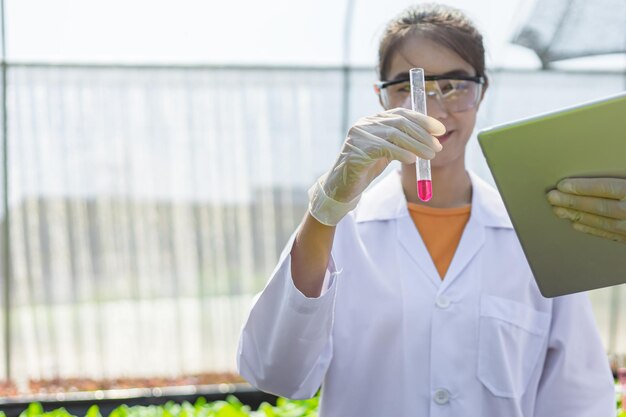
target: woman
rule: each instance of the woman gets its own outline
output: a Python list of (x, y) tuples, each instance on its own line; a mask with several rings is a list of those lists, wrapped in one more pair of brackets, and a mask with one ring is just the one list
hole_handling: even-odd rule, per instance
[[(293, 239), (289, 242), (270, 281), (253, 306), (241, 336), (237, 363), (242, 376), (262, 390), (293, 398), (311, 398), (322, 385), (320, 417), (489, 416), (608, 416), (615, 413), (613, 382), (587, 298), (581, 294), (552, 299), (542, 298), (497, 192), (464, 168), (465, 149), (475, 124), (477, 110), (487, 86), (482, 37), (461, 12), (437, 4), (411, 8), (389, 24), (380, 45), (378, 94), (385, 111), (362, 119), (350, 128), (344, 146), (333, 167), (310, 190), (310, 208)], [(407, 77), (412, 67), (423, 67), (427, 77), (428, 117), (408, 110)], [(434, 197), (426, 204), (416, 196), (415, 157), (431, 159)], [(361, 193), (392, 159), (402, 161), (401, 170), (385, 177), (361, 197)]]

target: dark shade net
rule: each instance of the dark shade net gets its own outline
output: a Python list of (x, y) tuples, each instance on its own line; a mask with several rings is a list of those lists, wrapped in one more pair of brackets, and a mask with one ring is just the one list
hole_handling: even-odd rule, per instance
[(513, 43), (530, 48), (536, 52), (544, 67), (549, 67), (549, 62), (573, 58), (626, 52), (626, 0), (537, 0), (533, 10), (521, 30), (513, 39)]

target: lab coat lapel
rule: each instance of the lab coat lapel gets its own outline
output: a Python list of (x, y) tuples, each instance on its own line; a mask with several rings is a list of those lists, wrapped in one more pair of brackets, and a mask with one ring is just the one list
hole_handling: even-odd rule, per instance
[[(408, 211), (407, 204), (401, 185), (399, 172), (391, 172), (363, 195), (355, 213), (356, 222), (377, 221), (394, 221), (397, 229), (396, 231), (399, 244), (398, 250), (405, 251), (413, 262), (432, 283), (438, 288), (441, 284), (441, 280), (427, 249), (412, 220)], [(406, 259), (402, 255), (399, 259)]]
[(466, 226), (450, 266), (443, 281), (443, 285), (432, 259), (409, 214), (405, 197), (403, 193), (398, 172), (392, 172), (382, 179), (363, 195), (360, 202), (355, 211), (355, 218), (357, 222), (377, 221), (395, 221), (400, 250), (406, 251), (410, 258), (437, 288), (442, 291), (454, 282), (480, 250), (486, 240), (486, 228), (495, 227), (513, 228), (511, 224), (503, 204), (496, 190), (469, 170), (472, 186), (472, 205), (470, 218)]
[(433, 284), (437, 289), (441, 284), (441, 279), (432, 259), (413, 221), (407, 211), (407, 215), (397, 219), (397, 234), (401, 249), (407, 252), (410, 257), (423, 273)]
[(481, 249), (485, 242), (486, 236), (486, 230), (489, 228), (513, 228), (511, 224), (501, 199), (497, 191), (474, 173), (469, 171), (470, 178), (472, 183), (472, 195), (471, 214), (451, 263), (446, 274), (443, 281), (443, 285), (440, 291), (443, 291), (454, 282)]
[(483, 245), (485, 240), (485, 226), (480, 222), (472, 214), (466, 226), (445, 277), (444, 276), (442, 291), (453, 283), (479, 251)]

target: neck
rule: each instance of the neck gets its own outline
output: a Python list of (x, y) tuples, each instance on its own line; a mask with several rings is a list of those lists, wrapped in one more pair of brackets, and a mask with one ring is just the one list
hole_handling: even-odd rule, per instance
[(414, 203), (437, 208), (448, 208), (464, 206), (471, 203), (472, 189), (470, 178), (465, 168), (463, 158), (460, 158), (460, 162), (456, 163), (451, 163), (441, 167), (433, 167), (431, 171), (433, 186), (433, 197), (427, 203), (420, 200), (417, 193), (416, 180), (416, 168), (415, 164), (408, 165), (402, 164), (401, 179), (402, 185), (405, 196), (408, 202)]

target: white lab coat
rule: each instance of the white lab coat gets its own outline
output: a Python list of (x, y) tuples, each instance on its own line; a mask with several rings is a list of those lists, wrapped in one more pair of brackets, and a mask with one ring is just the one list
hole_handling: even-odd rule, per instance
[(268, 284), (255, 301), (241, 334), (238, 352), (239, 373), (260, 390), (291, 398), (309, 398), (323, 385), (319, 417), (607, 417), (615, 415), (614, 386), (606, 356), (597, 331), (586, 293), (548, 299), (539, 292), (498, 192), (472, 173), (473, 192), (471, 215), (443, 282), (408, 212), (398, 173), (394, 171), (364, 194), (357, 208), (343, 219), (337, 227), (324, 291), (319, 298), (307, 298), (295, 288), (290, 273), (291, 237)]

